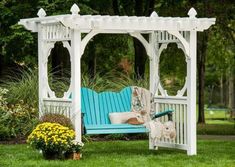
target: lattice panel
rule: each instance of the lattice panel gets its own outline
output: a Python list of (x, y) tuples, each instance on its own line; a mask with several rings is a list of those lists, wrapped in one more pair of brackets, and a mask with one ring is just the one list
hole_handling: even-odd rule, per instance
[(52, 24), (50, 25), (44, 25), (43, 28), (43, 38), (44, 40), (55, 41), (70, 40), (71, 38), (71, 30), (67, 27), (62, 26), (64, 25), (58, 24)]
[[(170, 145), (173, 147), (183, 148), (186, 149), (187, 147), (187, 103), (186, 98), (180, 98), (172, 100), (170, 100), (166, 98), (165, 99), (161, 98), (163, 99), (156, 99), (157, 104), (156, 105), (157, 109), (155, 110), (159, 111), (163, 111), (168, 109), (172, 109), (174, 110), (173, 115), (173, 122), (175, 122), (176, 133), (176, 137), (175, 140), (169, 140), (164, 138), (159, 141), (158, 145), (164, 146), (165, 144), (169, 146)], [(168, 117), (166, 116), (162, 116), (164, 117), (159, 118), (161, 122), (165, 122), (168, 121)]]

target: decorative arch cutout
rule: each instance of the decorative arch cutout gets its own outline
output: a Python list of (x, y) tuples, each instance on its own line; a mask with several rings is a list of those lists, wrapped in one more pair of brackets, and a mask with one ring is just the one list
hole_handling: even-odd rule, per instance
[[(167, 97), (165, 96), (169, 96), (167, 90), (164, 89), (161, 83), (159, 73), (157, 73), (157, 78), (159, 78), (158, 88), (157, 92), (159, 91), (161, 95)], [(162, 43), (159, 49), (158, 55), (157, 58), (157, 63), (159, 66), (160, 62), (160, 58), (163, 51), (168, 48), (168, 44), (170, 43)], [(181, 97), (185, 94), (187, 87), (187, 76), (185, 79), (185, 82), (182, 88), (183, 89), (178, 90), (176, 95), (177, 97)], [(185, 56), (185, 60), (187, 61), (185, 61), (187, 64), (188, 57), (186, 53), (185, 54), (185, 49), (182, 44), (178, 42), (179, 43), (176, 43), (178, 48), (182, 50)]]
[[(47, 97), (52, 98), (56, 98), (56, 94), (51, 88), (49, 84), (48, 73), (48, 63), (49, 57), (53, 48), (55, 48), (56, 41), (54, 42), (49, 42), (45, 44), (46, 48), (45, 46), (44, 55), (45, 55), (43, 59), (44, 72), (43, 77), (44, 75), (44, 85), (46, 89)], [(68, 41), (61, 41), (63, 48), (65, 48), (68, 52), (68, 54), (70, 58), (70, 65), (71, 63), (71, 47)], [(63, 98), (67, 98), (67, 94), (70, 94), (72, 87), (71, 89), (72, 85), (71, 87), (71, 82), (70, 80), (70, 84), (68, 89), (66, 93), (65, 91), (64, 94)], [(71, 77), (70, 75), (70, 79), (71, 81)]]

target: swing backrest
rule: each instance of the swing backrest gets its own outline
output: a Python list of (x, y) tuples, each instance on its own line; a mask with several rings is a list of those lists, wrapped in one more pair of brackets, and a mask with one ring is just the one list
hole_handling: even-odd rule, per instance
[(123, 89), (119, 92), (104, 92), (98, 93), (88, 88), (83, 88), (81, 89), (82, 101), (82, 113), (84, 113), (84, 115), (83, 120), (85, 125), (97, 125), (110, 124), (109, 115), (109, 113), (116, 112), (130, 112), (131, 108), (131, 103), (132, 91), (131, 87), (127, 87)]

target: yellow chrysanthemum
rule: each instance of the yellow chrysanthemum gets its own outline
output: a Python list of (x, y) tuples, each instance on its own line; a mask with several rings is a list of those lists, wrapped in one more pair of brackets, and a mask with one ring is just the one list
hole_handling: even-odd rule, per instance
[(29, 143), (38, 149), (44, 150), (49, 148), (50, 149), (63, 149), (67, 148), (69, 144), (75, 137), (75, 132), (67, 127), (65, 127), (57, 123), (51, 123), (47, 122), (45, 123), (39, 124), (28, 137), (27, 142)]

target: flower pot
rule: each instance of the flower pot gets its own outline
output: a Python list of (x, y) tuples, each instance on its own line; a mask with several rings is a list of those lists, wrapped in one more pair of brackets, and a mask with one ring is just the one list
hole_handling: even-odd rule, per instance
[(73, 152), (69, 152), (71, 153), (65, 153), (65, 159), (79, 160), (80, 160), (80, 159), (82, 155), (82, 154), (78, 152), (79, 153)]
[(80, 160), (80, 159), (82, 155), (81, 153), (73, 153), (73, 160)]
[(44, 158), (44, 159), (49, 160), (63, 159), (61, 158), (63, 157), (62, 154), (60, 152), (50, 151), (43, 151), (42, 154)]

